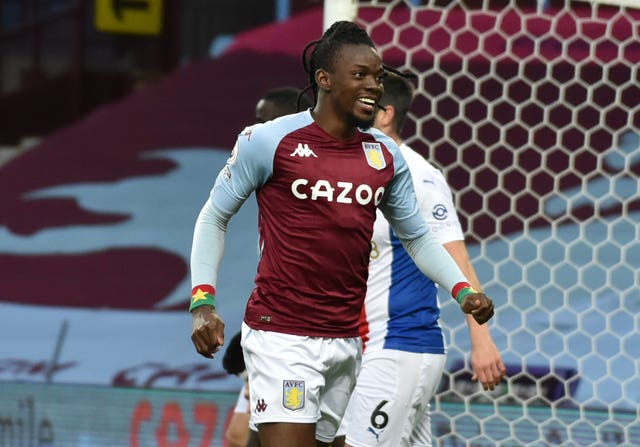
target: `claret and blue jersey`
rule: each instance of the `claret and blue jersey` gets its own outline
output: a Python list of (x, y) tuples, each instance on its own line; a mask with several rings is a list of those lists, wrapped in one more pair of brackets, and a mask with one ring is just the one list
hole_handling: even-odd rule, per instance
[(246, 307), (245, 322), (252, 328), (312, 336), (349, 337), (357, 336), (360, 313), (365, 294), (372, 234), (378, 206), (384, 211), (402, 237), (413, 239), (429, 231), (417, 206), (408, 168), (396, 144), (377, 130), (357, 131), (349, 141), (337, 140), (316, 125), (309, 110), (247, 128), (239, 137), (227, 165), (220, 173), (212, 190), (210, 199), (214, 207), (225, 215), (233, 215), (250, 194), (255, 190), (259, 208), (259, 226), (261, 253), (255, 288)]

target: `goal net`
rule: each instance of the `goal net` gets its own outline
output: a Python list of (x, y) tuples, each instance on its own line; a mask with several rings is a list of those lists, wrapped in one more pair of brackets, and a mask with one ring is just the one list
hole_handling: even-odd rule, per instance
[(490, 330), (508, 368), (508, 379), (494, 392), (484, 392), (470, 377), (470, 343), (465, 322), (453, 300), (442, 296), (442, 323), (449, 344), (447, 370), (434, 405), (433, 429), (439, 446), (640, 446), (640, 205), (640, 9), (604, 3), (557, 1), (357, 1), (357, 22), (368, 29), (386, 64), (416, 73), (417, 97), (405, 132), (406, 142), (443, 170), (453, 190), (475, 269), (497, 308)]

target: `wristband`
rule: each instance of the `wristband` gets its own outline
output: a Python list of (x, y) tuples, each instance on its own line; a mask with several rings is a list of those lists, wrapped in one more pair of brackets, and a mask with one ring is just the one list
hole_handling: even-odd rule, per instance
[(192, 289), (192, 295), (189, 310), (190, 312), (194, 309), (203, 305), (210, 305), (215, 308), (215, 288), (210, 285), (198, 285)]
[(468, 295), (478, 293), (469, 283), (465, 282), (459, 282), (453, 287), (452, 292), (452, 296), (460, 305), (463, 299)]

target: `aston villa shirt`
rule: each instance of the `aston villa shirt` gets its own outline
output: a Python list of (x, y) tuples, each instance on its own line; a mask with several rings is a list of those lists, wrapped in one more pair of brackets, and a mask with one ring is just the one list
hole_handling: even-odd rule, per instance
[[(247, 128), (241, 133), (226, 165), (219, 174), (196, 224), (191, 263), (193, 284), (215, 284), (223, 247), (222, 235), (228, 221), (255, 190), (258, 203), (261, 254), (254, 289), (248, 301), (244, 321), (252, 328), (306, 336), (353, 337), (358, 335), (358, 322), (365, 295), (371, 240), (377, 207), (381, 209), (401, 239), (412, 240), (425, 235), (429, 231), (417, 205), (410, 173), (396, 143), (377, 130), (357, 131), (351, 140), (337, 140), (316, 125), (309, 110)], [(449, 259), (443, 259), (449, 282), (464, 280), (458, 269), (452, 272)], [(225, 297), (218, 297), (219, 305)]]

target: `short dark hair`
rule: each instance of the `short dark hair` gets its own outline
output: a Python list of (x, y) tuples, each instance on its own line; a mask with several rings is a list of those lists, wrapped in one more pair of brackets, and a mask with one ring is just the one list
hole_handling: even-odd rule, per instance
[(389, 105), (393, 106), (395, 111), (394, 122), (394, 128), (399, 135), (402, 132), (408, 112), (410, 111), (414, 95), (414, 87), (408, 80), (403, 77), (390, 72), (383, 78), (384, 94), (379, 102), (382, 107)]
[(283, 87), (278, 87), (267, 91), (261, 98), (262, 99), (273, 103), (281, 113), (281, 115), (285, 115), (295, 113), (306, 109), (312, 106), (312, 103), (308, 96), (304, 95), (301, 96), (301, 90), (297, 88), (289, 86), (285, 86)]
[(237, 332), (232, 338), (227, 347), (222, 360), (223, 367), (229, 374), (240, 375), (246, 368), (243, 356), (241, 341), (241, 332)]

